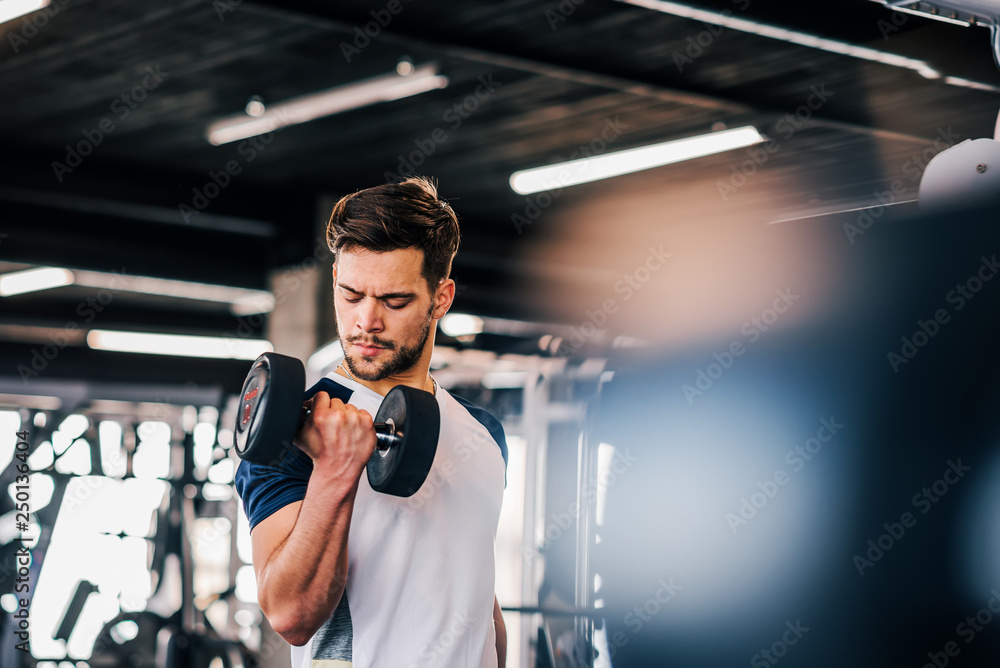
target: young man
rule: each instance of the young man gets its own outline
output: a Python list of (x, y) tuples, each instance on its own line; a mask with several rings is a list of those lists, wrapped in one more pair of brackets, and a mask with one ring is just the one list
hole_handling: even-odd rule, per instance
[[(506, 442), (498, 419), (438, 387), (428, 372), (437, 321), (451, 308), (456, 284), (448, 277), (459, 240), (458, 220), (450, 206), (438, 198), (435, 186), (424, 178), (412, 177), (398, 184), (387, 184), (348, 195), (335, 205), (326, 233), (333, 254), (334, 300), (339, 338), (345, 354), (344, 362), (310, 391), (312, 412), (286, 462), (275, 468), (241, 461), (235, 481), (250, 524), (259, 603), (271, 626), (292, 645), (292, 668), (435, 666), (484, 668), (505, 665), (506, 632), (494, 592), (494, 544), (505, 479)], [(385, 394), (398, 383), (435, 393), (441, 413), (440, 438), (431, 470), (421, 489), (406, 499), (373, 491), (362, 471), (376, 444), (371, 420)]]

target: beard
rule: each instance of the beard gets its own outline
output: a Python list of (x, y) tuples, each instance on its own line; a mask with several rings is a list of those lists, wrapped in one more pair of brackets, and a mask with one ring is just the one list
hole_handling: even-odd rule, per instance
[(341, 344), (344, 350), (348, 350), (348, 343), (362, 342), (381, 347), (392, 353), (385, 359), (379, 362), (366, 359), (364, 355), (354, 359), (350, 354), (345, 353), (344, 361), (353, 376), (358, 379), (370, 382), (374, 382), (409, 371), (419, 360), (430, 333), (433, 305), (422, 326), (416, 342), (411, 346), (400, 346), (394, 342), (374, 336), (369, 337), (359, 336), (346, 339), (341, 335)]

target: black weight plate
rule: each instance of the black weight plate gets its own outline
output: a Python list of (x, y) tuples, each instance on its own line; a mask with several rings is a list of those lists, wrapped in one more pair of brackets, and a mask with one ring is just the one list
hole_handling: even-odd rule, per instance
[(281, 459), (284, 448), (290, 444), (295, 435), (301, 410), (305, 381), (304, 365), (298, 359), (275, 353), (264, 353), (255, 362), (245, 381), (240, 397), (241, 403), (236, 417), (235, 446), (238, 455), (242, 458), (256, 463), (276, 465)]
[(427, 476), (432, 465), (438, 441), (440, 428), (440, 411), (435, 396), (428, 392), (399, 384), (390, 390), (384, 399), (374, 419), (376, 423), (392, 421), (395, 425), (396, 443), (387, 450), (376, 450), (367, 464), (367, 474), (370, 485), (375, 491), (402, 497), (411, 496), (420, 488)]

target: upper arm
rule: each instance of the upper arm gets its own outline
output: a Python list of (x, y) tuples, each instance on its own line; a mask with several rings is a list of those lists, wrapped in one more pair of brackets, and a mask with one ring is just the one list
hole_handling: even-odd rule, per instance
[(287, 540), (293, 529), (303, 501), (295, 501), (280, 508), (255, 525), (251, 531), (252, 557), (253, 564), (258, 583), (259, 585), (262, 571), (276, 549)]

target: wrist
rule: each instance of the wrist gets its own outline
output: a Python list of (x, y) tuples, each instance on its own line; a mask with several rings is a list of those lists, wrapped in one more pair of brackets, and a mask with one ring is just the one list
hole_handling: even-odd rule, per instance
[(363, 468), (358, 469), (348, 463), (330, 458), (319, 458), (313, 460), (313, 470), (310, 475), (309, 486), (316, 485), (327, 494), (343, 496), (353, 495), (357, 490)]

